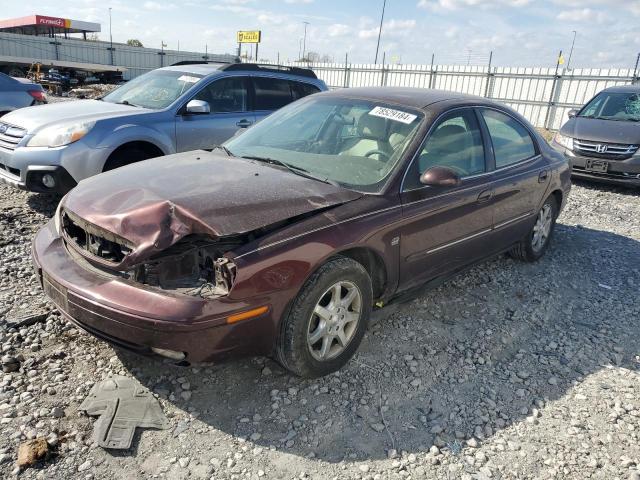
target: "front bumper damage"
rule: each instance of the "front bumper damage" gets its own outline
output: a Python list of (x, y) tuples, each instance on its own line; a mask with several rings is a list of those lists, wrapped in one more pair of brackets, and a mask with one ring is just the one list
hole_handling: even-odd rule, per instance
[(269, 300), (260, 297), (235, 301), (226, 296), (214, 299), (163, 290), (125, 277), (118, 277), (82, 262), (57, 234), (53, 220), (34, 237), (32, 255), (35, 269), (45, 292), (66, 318), (84, 330), (112, 344), (142, 354), (151, 354), (164, 351), (184, 353), (184, 361), (189, 363), (214, 361), (233, 356), (253, 353), (262, 354), (269, 353), (274, 335), (273, 310), (268, 308), (262, 315), (236, 323), (228, 323), (229, 317), (237, 313), (262, 306)]

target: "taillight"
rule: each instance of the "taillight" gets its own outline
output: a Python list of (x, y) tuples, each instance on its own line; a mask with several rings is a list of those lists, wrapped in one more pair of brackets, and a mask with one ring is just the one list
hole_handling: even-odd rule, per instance
[(43, 91), (39, 90), (31, 90), (27, 93), (31, 96), (37, 101), (42, 102), (46, 102), (46, 97)]

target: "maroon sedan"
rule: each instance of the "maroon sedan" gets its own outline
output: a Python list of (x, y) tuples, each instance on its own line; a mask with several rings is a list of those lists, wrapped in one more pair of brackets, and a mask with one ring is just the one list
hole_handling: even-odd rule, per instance
[(555, 151), (515, 111), (486, 99), (433, 90), (386, 88), (366, 88), (319, 93), (289, 105), (213, 152), (196, 151), (144, 161), (84, 180), (63, 199), (53, 219), (35, 237), (32, 255), (45, 292), (71, 322), (106, 341), (143, 353), (153, 353), (184, 362), (211, 361), (238, 354), (272, 354), (284, 367), (301, 376), (320, 376), (341, 368), (358, 348), (372, 312), (405, 291), (452, 274), (477, 261), (507, 251), (523, 261), (535, 261), (544, 254), (570, 188), (570, 169), (564, 157)]

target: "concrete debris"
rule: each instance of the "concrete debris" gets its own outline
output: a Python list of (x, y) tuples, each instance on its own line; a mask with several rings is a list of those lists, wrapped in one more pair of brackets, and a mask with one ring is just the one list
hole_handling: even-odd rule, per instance
[(49, 447), (46, 439), (42, 437), (40, 437), (24, 442), (19, 446), (17, 464), (21, 468), (25, 468), (33, 465), (46, 456), (49, 451)]

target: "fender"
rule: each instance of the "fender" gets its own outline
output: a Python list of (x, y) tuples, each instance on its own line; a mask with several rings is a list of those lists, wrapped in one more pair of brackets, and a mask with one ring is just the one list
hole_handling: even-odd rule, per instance
[(109, 156), (118, 148), (125, 144), (138, 141), (143, 141), (152, 144), (158, 148), (166, 155), (176, 153), (175, 146), (175, 138), (159, 130), (144, 126), (133, 124), (125, 124), (117, 127), (113, 130), (109, 131), (105, 136), (98, 141), (96, 148), (104, 150), (103, 159), (99, 170), (102, 170)]

